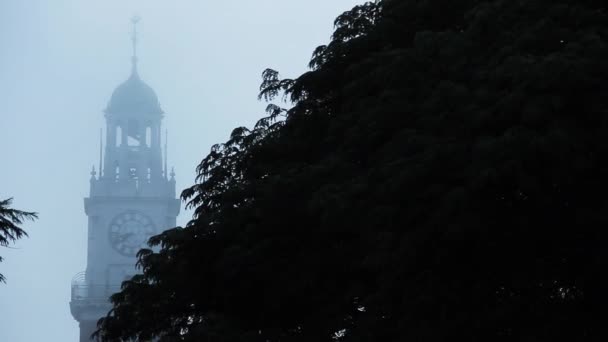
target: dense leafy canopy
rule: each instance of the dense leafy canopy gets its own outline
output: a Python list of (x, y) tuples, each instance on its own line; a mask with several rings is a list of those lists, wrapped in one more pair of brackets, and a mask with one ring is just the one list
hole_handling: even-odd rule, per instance
[[(19, 226), (26, 220), (31, 220), (37, 218), (37, 214), (35, 213), (22, 211), (11, 208), (12, 200), (11, 198), (3, 200), (0, 200), (0, 247), (6, 247), (28, 234)], [(0, 282), (5, 282), (4, 276), (0, 273)], [(0, 262), (4, 259), (0, 256)]]
[(601, 273), (607, 269), (608, 181), (608, 19), (605, 2), (590, 0), (387, 0), (358, 6), (338, 17), (332, 42), (315, 50), (308, 72), (293, 80), (283, 80), (276, 71), (266, 70), (260, 96), (270, 101), (283, 94), (291, 108), (269, 105), (269, 114), (252, 129), (237, 128), (227, 143), (216, 145), (198, 167), (198, 182), (182, 194), (196, 213), (187, 227), (171, 229), (150, 240), (161, 249), (140, 251), (142, 274), (125, 283), (121, 292), (113, 296), (114, 309), (100, 324), (99, 336), (105, 341), (148, 340), (155, 335), (165, 341), (442, 341), (450, 339), (476, 341), (598, 340), (604, 315), (593, 314), (592, 306), (606, 303), (606, 282)]

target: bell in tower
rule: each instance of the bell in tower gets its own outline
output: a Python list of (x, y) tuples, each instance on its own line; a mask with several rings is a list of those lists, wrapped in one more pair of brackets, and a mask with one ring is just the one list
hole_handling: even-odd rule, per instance
[(70, 307), (72, 315), (80, 323), (80, 341), (91, 341), (90, 337), (96, 328), (97, 320), (106, 315), (111, 308), (109, 297), (120, 290), (121, 283), (136, 274), (136, 255), (139, 250), (147, 247), (147, 242), (150, 237), (176, 225), (176, 218), (180, 209), (180, 201), (176, 197), (174, 173), (167, 175), (166, 156), (166, 138), (164, 162), (161, 144), (161, 125), (164, 114), (154, 90), (141, 79), (138, 72), (137, 45), (137, 24), (140, 18), (133, 18), (133, 54), (131, 76), (115, 89), (105, 111), (106, 127), (105, 155), (100, 151), (99, 175), (93, 169), (90, 182), (90, 195), (84, 201), (88, 224), (87, 268), (73, 279)]

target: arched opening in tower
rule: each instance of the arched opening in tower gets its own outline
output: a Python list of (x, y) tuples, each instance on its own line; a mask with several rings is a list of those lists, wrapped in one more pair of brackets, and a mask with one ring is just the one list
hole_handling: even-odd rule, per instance
[(149, 149), (151, 147), (152, 135), (152, 130), (150, 126), (149, 126), (147, 127), (146, 128), (146, 135), (145, 133), (146, 139), (146, 145)]
[(117, 126), (116, 129), (116, 147), (120, 147), (122, 144), (122, 128), (121, 126)]
[(141, 146), (141, 140), (142, 140), (140, 128), (139, 124), (137, 120), (129, 120), (128, 124), (127, 139), (127, 145), (130, 147), (137, 147)]

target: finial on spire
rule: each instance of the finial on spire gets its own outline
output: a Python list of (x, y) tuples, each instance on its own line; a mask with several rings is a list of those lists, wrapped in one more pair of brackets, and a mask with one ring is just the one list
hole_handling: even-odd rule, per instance
[(132, 42), (133, 49), (132, 64), (132, 70), (133, 74), (137, 74), (137, 62), (138, 64), (137, 49), (138, 38), (137, 35), (137, 24), (141, 21), (141, 17), (140, 17), (136, 15), (132, 17), (131, 21), (133, 25)]

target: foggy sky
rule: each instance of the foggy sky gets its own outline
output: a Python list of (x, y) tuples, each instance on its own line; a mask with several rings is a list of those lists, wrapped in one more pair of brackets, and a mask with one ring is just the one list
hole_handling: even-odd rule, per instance
[[(268, 67), (278, 70), (284, 77), (295, 77), (304, 72), (314, 47), (328, 42), (336, 15), (364, 1), (348, 0), (236, 0), (230, 1), (186, 0), (132, 0), (0, 0), (0, 198), (15, 197), (14, 208), (39, 212), (40, 220), (25, 226), (31, 238), (22, 240), (12, 249), (0, 248), (0, 255), (6, 258), (0, 270), (8, 279), (8, 284), (0, 286), (0, 342), (78, 341), (78, 326), (69, 313), (70, 282), (73, 275), (85, 269), (87, 220), (83, 207), (83, 199), (88, 193), (91, 166), (97, 164), (99, 147), (99, 129), (104, 127), (103, 111), (114, 88), (128, 78), (130, 70), (130, 17), (138, 13), (143, 19), (139, 26), (139, 69), (142, 79), (155, 89), (166, 115), (163, 124), (169, 131), (169, 166), (175, 166), (178, 191), (193, 183), (195, 175), (194, 168), (213, 144), (225, 141), (233, 128), (244, 125), (250, 126), (263, 116), (266, 104), (256, 101), (262, 71)], [(178, 219), (178, 224), (185, 225), (191, 213), (184, 213)]]

